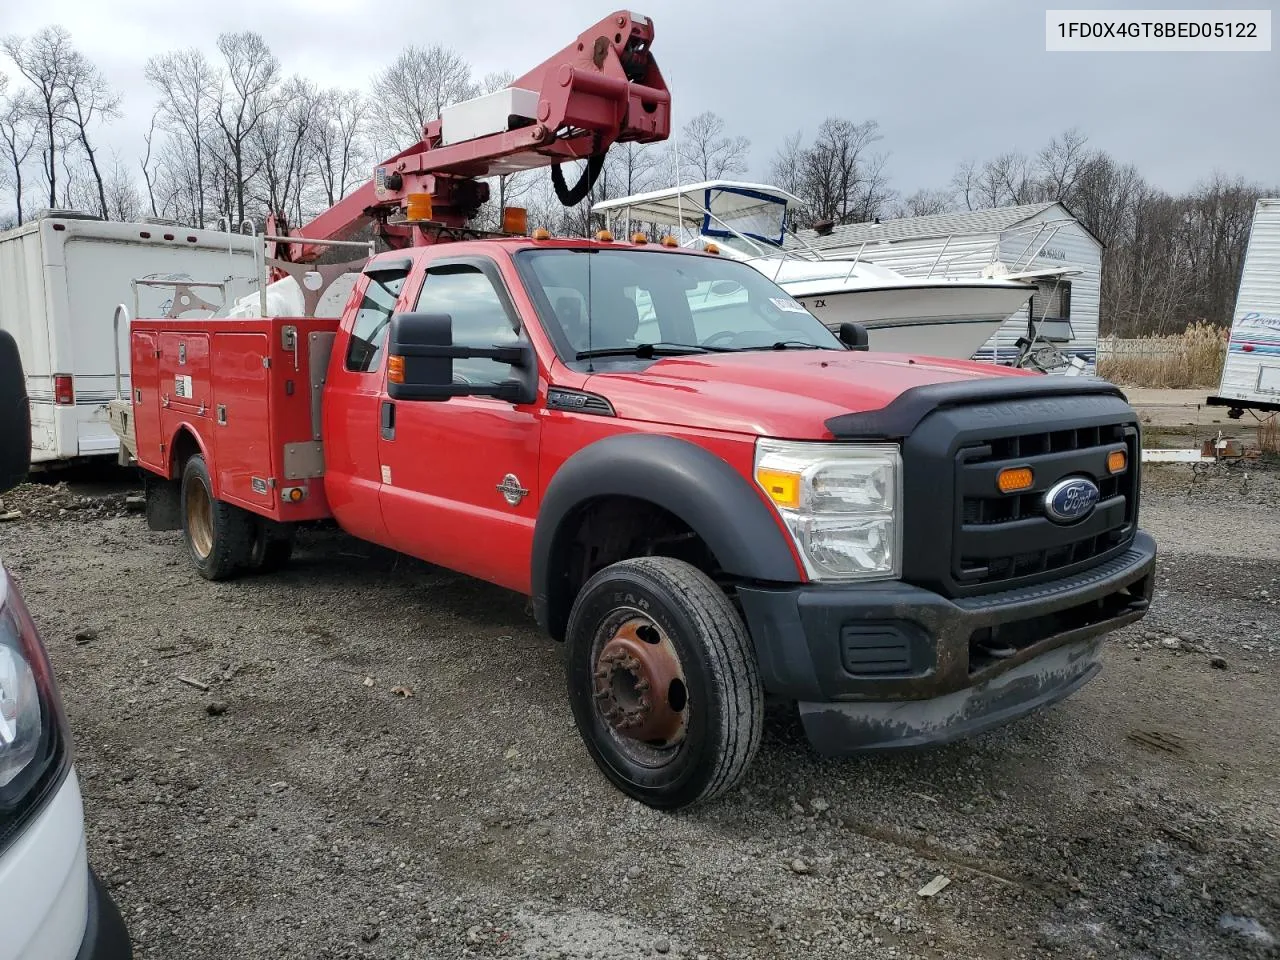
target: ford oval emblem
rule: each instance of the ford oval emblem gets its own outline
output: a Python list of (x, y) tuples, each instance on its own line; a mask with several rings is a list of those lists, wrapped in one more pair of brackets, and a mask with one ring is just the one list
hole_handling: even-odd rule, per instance
[(1046, 516), (1052, 521), (1059, 524), (1070, 524), (1083, 520), (1092, 512), (1100, 497), (1100, 490), (1092, 480), (1081, 477), (1071, 477), (1054, 484), (1044, 495), (1043, 503)]

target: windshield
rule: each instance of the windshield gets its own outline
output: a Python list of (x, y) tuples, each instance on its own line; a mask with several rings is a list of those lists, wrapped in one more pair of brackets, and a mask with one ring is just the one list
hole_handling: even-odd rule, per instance
[(597, 357), (603, 352), (633, 354), (643, 345), (664, 345), (669, 352), (729, 351), (792, 348), (844, 349), (835, 335), (794, 299), (750, 266), (726, 260), (642, 250), (557, 249), (522, 251), (516, 260), (547, 328), (562, 356), (571, 361), (585, 352)]

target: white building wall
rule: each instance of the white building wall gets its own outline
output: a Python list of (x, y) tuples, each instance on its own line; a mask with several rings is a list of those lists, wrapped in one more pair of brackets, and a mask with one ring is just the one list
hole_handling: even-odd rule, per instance
[[(1005, 231), (1001, 238), (1000, 259), (1013, 271), (1067, 267), (1079, 272), (1063, 278), (1070, 283), (1070, 317), (1074, 340), (1061, 346), (1064, 353), (1079, 354), (1091, 367), (1096, 359), (1100, 308), (1101, 246), (1084, 227), (1067, 215), (1065, 208), (1055, 206), (1032, 218), (1030, 222)], [(1008, 320), (978, 356), (985, 358), (997, 356), (1001, 359), (1010, 359), (1016, 350), (1015, 343), (1028, 329), (1028, 305)], [(1039, 254), (1028, 261), (1028, 255), (1042, 245)]]

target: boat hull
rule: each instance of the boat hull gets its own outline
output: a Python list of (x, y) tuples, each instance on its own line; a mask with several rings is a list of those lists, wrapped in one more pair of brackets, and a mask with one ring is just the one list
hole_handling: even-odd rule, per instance
[(928, 287), (853, 290), (817, 294), (788, 289), (791, 294), (830, 329), (837, 332), (841, 323), (854, 322), (867, 327), (870, 349), (885, 352), (905, 352), (967, 360), (984, 346), (1006, 320), (1021, 308), (1030, 294), (1023, 290), (948, 284)]

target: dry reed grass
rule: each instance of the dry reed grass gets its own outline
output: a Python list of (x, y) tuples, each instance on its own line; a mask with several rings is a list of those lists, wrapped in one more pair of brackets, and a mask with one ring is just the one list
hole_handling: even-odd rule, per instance
[(1204, 322), (1198, 322), (1189, 326), (1182, 334), (1173, 336), (1154, 336), (1114, 342), (1101, 348), (1096, 370), (1101, 377), (1123, 386), (1158, 388), (1210, 388), (1219, 385), (1226, 354), (1226, 330)]

